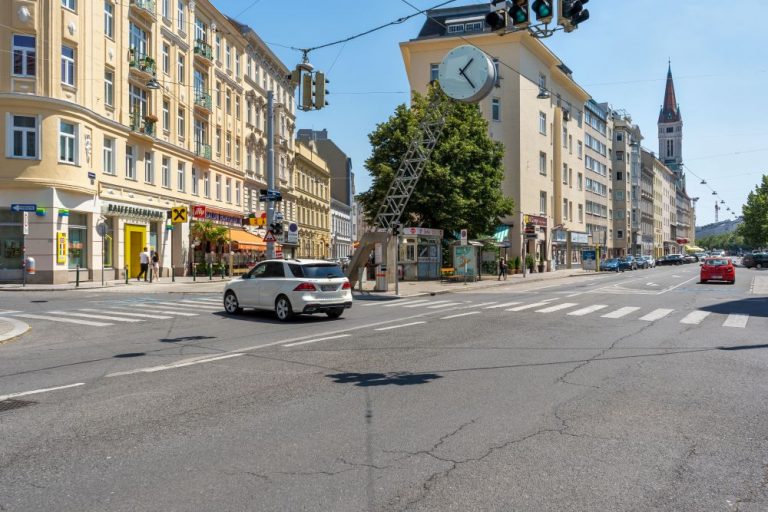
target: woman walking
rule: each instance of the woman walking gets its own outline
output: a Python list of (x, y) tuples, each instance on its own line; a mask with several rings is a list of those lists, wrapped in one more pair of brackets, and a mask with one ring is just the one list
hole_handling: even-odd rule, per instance
[(506, 259), (502, 257), (499, 261), (499, 273), (498, 280), (504, 279), (505, 281), (507, 278), (507, 272), (508, 268), (507, 264)]

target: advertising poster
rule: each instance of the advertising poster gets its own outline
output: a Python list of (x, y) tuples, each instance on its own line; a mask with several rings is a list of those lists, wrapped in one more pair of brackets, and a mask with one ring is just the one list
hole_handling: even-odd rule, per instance
[(68, 244), (67, 233), (63, 232), (57, 232), (57, 264), (66, 264), (67, 262)]
[(474, 256), (474, 247), (469, 245), (465, 246), (454, 246), (454, 252), (453, 257), (455, 272), (459, 275), (476, 275), (476, 264)]

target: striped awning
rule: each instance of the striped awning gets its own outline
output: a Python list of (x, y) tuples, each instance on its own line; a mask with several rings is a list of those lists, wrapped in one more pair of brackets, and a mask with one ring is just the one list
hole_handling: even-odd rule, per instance
[(509, 235), (509, 230), (510, 226), (505, 225), (501, 225), (496, 228), (492, 238), (497, 242), (502, 242), (507, 240)]

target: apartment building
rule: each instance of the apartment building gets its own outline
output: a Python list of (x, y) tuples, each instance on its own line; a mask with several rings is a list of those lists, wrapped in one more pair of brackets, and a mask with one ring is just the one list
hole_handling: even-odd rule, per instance
[(294, 255), (295, 257), (324, 259), (329, 258), (331, 237), (331, 217), (330, 208), (331, 172), (326, 162), (317, 152), (314, 141), (297, 142), (295, 148), (296, 161), (294, 179), (294, 189), (296, 196), (296, 204), (298, 227), (298, 248)]
[(639, 202), (640, 216), (640, 240), (641, 254), (646, 255), (655, 255), (655, 227), (654, 188), (654, 175), (652, 167), (646, 165), (642, 165), (640, 175), (640, 198)]
[(615, 242), (614, 256), (649, 254), (643, 252), (642, 247), (641, 204), (642, 198), (640, 160), (640, 145), (643, 138), (639, 127), (632, 123), (632, 119), (627, 113), (615, 110), (610, 113), (613, 123), (613, 138), (612, 145), (613, 173), (612, 177), (614, 221), (612, 229)]
[(494, 58), (498, 72), (496, 87), (478, 105), (489, 126), (489, 136), (505, 146), (503, 193), (514, 199), (517, 211), (508, 218), (501, 220), (507, 229), (503, 231), (511, 244), (510, 255), (523, 255), (523, 229), (526, 223), (534, 224), (538, 239), (525, 241), (525, 252), (547, 262), (546, 267), (551, 269), (553, 263), (569, 267), (580, 264), (580, 249), (589, 243), (584, 210), (585, 202), (584, 105), (590, 97), (573, 79), (571, 70), (539, 40), (522, 31), (501, 37), (489, 31), (483, 21), (488, 11), (488, 3), (451, 8), (429, 10), (427, 20), (416, 38), (399, 44), (411, 89), (425, 94), (429, 83), (437, 78), (438, 66), (446, 53), (458, 45), (474, 44)]
[[(255, 36), (221, 14), (208, 1), (134, 0), (127, 2), (71, 0), (40, 2), (9, 0), (0, 4), (0, 15), (8, 23), (0, 26), (0, 68), (11, 72), (0, 74), (0, 105), (6, 116), (0, 131), (6, 142), (0, 167), (0, 280), (20, 280), (22, 252), (36, 259), (36, 275), (28, 277), (31, 282), (60, 283), (74, 280), (78, 268), (81, 280), (134, 277), (139, 269), (139, 253), (145, 246), (159, 253), (164, 274), (183, 274), (211, 248), (190, 237), (190, 222), (172, 223), (167, 217), (171, 207), (186, 206), (191, 220), (207, 220), (239, 230), (243, 213), (253, 196), (245, 191), (266, 184), (254, 161), (266, 145), (263, 127), (254, 118), (269, 89), (275, 91), (284, 108), (278, 122), (280, 184), (290, 189), (289, 169), (292, 164), (293, 90), (286, 78), (287, 70)], [(254, 166), (247, 176), (243, 171), (243, 147)], [(241, 246), (257, 247), (259, 240), (240, 235)], [(35, 210), (23, 214), (12, 204)]]
[[(620, 180), (618, 190), (612, 183), (613, 171), (611, 157), (613, 150), (611, 144), (613, 132), (613, 119), (607, 104), (599, 104), (591, 99), (584, 104), (585, 117), (584, 128), (584, 176), (586, 223), (586, 230), (590, 237), (590, 244), (601, 248), (601, 255), (617, 256), (622, 252), (614, 249), (623, 244), (623, 237), (618, 236), (622, 230), (621, 226), (627, 216), (625, 187), (621, 186), (624, 182)], [(613, 229), (614, 224), (618, 226), (616, 230)]]
[(676, 199), (676, 174), (664, 164), (655, 154), (642, 148), (642, 160), (643, 172), (652, 173), (653, 177), (653, 204), (654, 240), (653, 255), (657, 257), (682, 252), (681, 246), (674, 237), (677, 220)]

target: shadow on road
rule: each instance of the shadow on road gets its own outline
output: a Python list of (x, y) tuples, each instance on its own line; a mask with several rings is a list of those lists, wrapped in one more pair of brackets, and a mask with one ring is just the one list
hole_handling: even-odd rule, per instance
[(768, 298), (764, 297), (755, 297), (751, 298), (724, 302), (702, 307), (699, 309), (706, 311), (722, 314), (744, 314), (757, 317), (768, 317)]
[(212, 339), (216, 339), (216, 336), (206, 336), (199, 335), (195, 336), (186, 336), (174, 338), (162, 338), (157, 340), (164, 343), (173, 343), (187, 341), (196, 341)]
[(434, 373), (420, 373), (398, 372), (395, 373), (346, 373), (330, 374), (326, 376), (334, 379), (334, 382), (343, 384), (354, 383), (359, 387), (365, 387), (391, 385), (395, 385), (402, 386), (424, 384), (443, 377)]
[(343, 318), (332, 320), (322, 313), (314, 315), (297, 315), (287, 322), (283, 322), (277, 319), (273, 311), (261, 310), (246, 310), (236, 315), (230, 315), (223, 311), (214, 312), (211, 314), (230, 320), (255, 322), (279, 325), (304, 324), (309, 324), (316, 322), (341, 321)]
[(768, 344), (758, 344), (756, 345), (740, 345), (725, 347), (727, 346), (722, 346), (718, 347), (719, 350), (730, 351), (748, 350), (755, 349), (763, 349), (768, 348)]
[(116, 358), (128, 358), (141, 357), (147, 355), (145, 352), (136, 352), (134, 353), (129, 353), (117, 354), (112, 357)]

